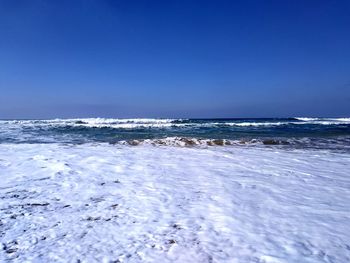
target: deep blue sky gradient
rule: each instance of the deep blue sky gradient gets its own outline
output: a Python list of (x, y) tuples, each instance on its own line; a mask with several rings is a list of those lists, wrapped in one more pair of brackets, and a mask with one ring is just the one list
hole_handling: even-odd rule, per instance
[(298, 116), (350, 116), (350, 1), (296, 1), (292, 0), (260, 1), (158, 1), (56, 0), (0, 0), (0, 118), (106, 117), (275, 117)]

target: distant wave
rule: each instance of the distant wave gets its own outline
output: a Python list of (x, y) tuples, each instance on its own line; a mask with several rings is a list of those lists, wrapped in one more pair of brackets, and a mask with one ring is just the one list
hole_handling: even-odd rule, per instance
[(249, 127), (250, 126), (275, 126), (291, 124), (291, 122), (234, 122), (232, 123), (223, 123), (224, 125), (233, 126)]
[(314, 121), (319, 120), (319, 118), (315, 118), (305, 117), (296, 117), (292, 119), (303, 121)]
[(329, 121), (334, 122), (350, 122), (350, 118), (318, 118), (302, 117), (295, 117), (294, 119), (306, 122), (316, 122), (314, 121), (321, 122), (325, 122)]
[(303, 125), (307, 124), (318, 125), (335, 125), (350, 124), (350, 118), (332, 118), (334, 119), (328, 118), (322, 118), (324, 119), (318, 118), (295, 118), (295, 121), (287, 121), (265, 122), (230, 122), (222, 123), (223, 125), (234, 126), (248, 127), (251, 126), (270, 126), (293, 125)]
[(144, 128), (160, 128), (164, 127), (183, 126), (183, 123), (177, 123), (183, 119), (111, 119), (93, 118), (90, 119), (83, 119), (75, 120), (74, 123), (70, 123), (69, 125), (74, 126), (81, 126), (95, 128), (110, 128), (123, 129)]
[(66, 126), (77, 127), (103, 128), (122, 128), (129, 129), (141, 127), (162, 127), (181, 126), (180, 122), (184, 119), (158, 119), (144, 118), (136, 119), (138, 118), (126, 119), (100, 118), (82, 118), (78, 119), (61, 119), (39, 120), (17, 120), (1, 121), (0, 123), (11, 125), (16, 125), (28, 127), (62, 127)]
[(63, 124), (67, 123), (84, 124), (106, 124), (129, 123), (170, 123), (177, 120), (182, 120), (180, 119), (162, 119), (140, 118), (122, 119), (106, 118), (76, 118), (72, 119), (58, 119), (36, 120), (2, 120), (2, 122), (12, 123), (23, 124), (58, 124), (62, 123)]
[(122, 129), (156, 128), (162, 129), (163, 128), (210, 128), (233, 127), (263, 127), (271, 127), (285, 125), (350, 125), (350, 118), (321, 118), (295, 117), (297, 118), (283, 119), (260, 119), (248, 120), (220, 120), (216, 119), (210, 120), (171, 119), (143, 118), (116, 119), (114, 118), (85, 118), (63, 119), (39, 120), (0, 120), (0, 125), (5, 129), (4, 125), (13, 128), (34, 128), (44, 129), (72, 127), (84, 128), (99, 128)]

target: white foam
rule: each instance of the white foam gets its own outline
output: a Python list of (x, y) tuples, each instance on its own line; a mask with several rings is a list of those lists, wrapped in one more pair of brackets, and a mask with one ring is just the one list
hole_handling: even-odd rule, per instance
[(350, 118), (330, 118), (330, 120), (332, 120), (342, 122), (350, 122)]
[[(217, 139), (209, 139), (190, 137), (178, 137), (169, 137), (153, 139), (143, 139), (135, 140), (137, 139), (127, 141), (123, 140), (118, 142), (117, 144), (126, 145), (143, 145), (166, 146), (177, 146), (181, 147), (204, 146), (219, 146), (236, 145), (249, 144), (253, 144), (257, 142), (256, 140), (251, 140), (245, 141), (239, 140)], [(260, 140), (259, 143), (263, 143)]]
[(295, 117), (295, 119), (302, 121), (315, 121), (319, 120), (319, 118), (315, 118), (305, 117)]
[(319, 124), (324, 125), (341, 124), (348, 123), (350, 122), (350, 118), (317, 118), (299, 117), (294, 118), (301, 121), (302, 121), (306, 123)]
[(105, 128), (129, 129), (138, 128), (163, 128), (175, 126), (179, 126), (178, 127), (186, 125), (181, 123), (173, 123), (176, 121), (182, 121), (182, 119), (155, 119), (145, 118), (123, 119), (101, 118), (83, 118), (79, 119), (61, 119), (39, 120), (18, 120), (0, 121), (0, 124), (15, 128), (18, 127), (30, 127), (34, 128), (37, 127), (41, 128), (62, 127), (68, 126), (75, 127)]
[(226, 125), (233, 126), (241, 126), (245, 127), (254, 126), (277, 126), (290, 124), (290, 122), (284, 122), (286, 123), (280, 122), (238, 122), (236, 123), (225, 123)]
[(296, 119), (303, 122), (294, 121), (276, 122), (229, 122), (225, 123), (225, 125), (236, 126), (242, 126), (246, 127), (253, 126), (270, 126), (291, 125), (289, 124), (298, 125), (312, 124), (319, 125), (339, 125), (346, 124), (350, 123), (350, 118), (294, 118)]
[(67, 145), (0, 144), (0, 190), (1, 242), (0, 261), (27, 262), (109, 262), (115, 260), (131, 262), (271, 262), (350, 262), (349, 216), (350, 208), (350, 155), (323, 151), (311, 151), (233, 147), (188, 148), (184, 147), (154, 147), (147, 145), (136, 147), (101, 144)]

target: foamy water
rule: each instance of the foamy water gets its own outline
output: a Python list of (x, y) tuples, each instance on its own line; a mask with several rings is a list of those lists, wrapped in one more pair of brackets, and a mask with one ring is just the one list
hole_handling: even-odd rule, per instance
[(1, 239), (0, 262), (235, 262), (282, 262), (350, 262), (350, 118), (305, 118), (281, 119), (109, 119), (103, 118), (36, 120), (0, 120), (0, 233)]
[(236, 146), (191, 147), (155, 146), (144, 144), (134, 147), (127, 145), (113, 145), (104, 143), (70, 144), (14, 144), (2, 143), (0, 147), (0, 201), (1, 221), (0, 228), (2, 249), (0, 253), (0, 261), (23, 262), (243, 262), (350, 262), (350, 154), (323, 150), (280, 149), (276, 148)]
[(0, 120), (0, 143), (66, 143), (71, 144), (92, 143), (96, 142), (103, 143), (138, 145), (142, 144), (177, 145), (181, 146), (186, 140), (187, 146), (200, 145), (230, 145), (245, 144), (282, 145), (295, 148), (329, 149), (343, 151), (350, 151), (350, 118), (302, 118), (238, 119), (122, 119), (100, 118), (63, 119), (41, 120)]

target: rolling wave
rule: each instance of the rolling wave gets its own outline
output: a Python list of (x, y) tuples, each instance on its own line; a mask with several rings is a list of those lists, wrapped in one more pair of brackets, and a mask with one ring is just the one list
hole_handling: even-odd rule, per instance
[(294, 119), (305, 122), (321, 122), (321, 123), (325, 122), (325, 123), (329, 122), (346, 123), (350, 123), (350, 118), (318, 118), (300, 117), (295, 117)]
[[(302, 148), (306, 147), (323, 148), (331, 148), (350, 149), (350, 137), (322, 140), (323, 139), (300, 138), (282, 138), (248, 139), (209, 139), (193, 137), (176, 137), (171, 137), (151, 139), (139, 139), (127, 140), (119, 141), (113, 144), (137, 146), (141, 145), (164, 146), (189, 147), (217, 146), (238, 146), (242, 145), (251, 146), (288, 146), (288, 145), (293, 147), (298, 146)], [(345, 145), (349, 145), (348, 147)]]
[(178, 125), (181, 126), (182, 119), (157, 119), (145, 118), (139, 119), (135, 118), (131, 119), (124, 119), (102, 118), (79, 118), (75, 119), (61, 119), (39, 120), (4, 120), (0, 121), (0, 125), (4, 124), (12, 126), (31, 127), (49, 128), (54, 127), (63, 127), (67, 126), (74, 127), (106, 128), (130, 129), (134, 128), (143, 127), (170, 127), (174, 125)]
[(64, 119), (38, 120), (0, 120), (0, 126), (6, 125), (12, 127), (50, 128), (61, 127), (77, 127), (100, 128), (125, 129), (148, 128), (195, 127), (221, 127), (225, 126), (232, 127), (269, 127), (287, 125), (345, 125), (350, 124), (350, 118), (320, 118), (298, 117), (287, 119), (275, 119), (261, 120), (257, 119), (237, 120), (222, 120), (218, 121), (217, 119), (209, 120), (172, 119), (140, 118), (125, 119), (103, 118), (86, 118)]

